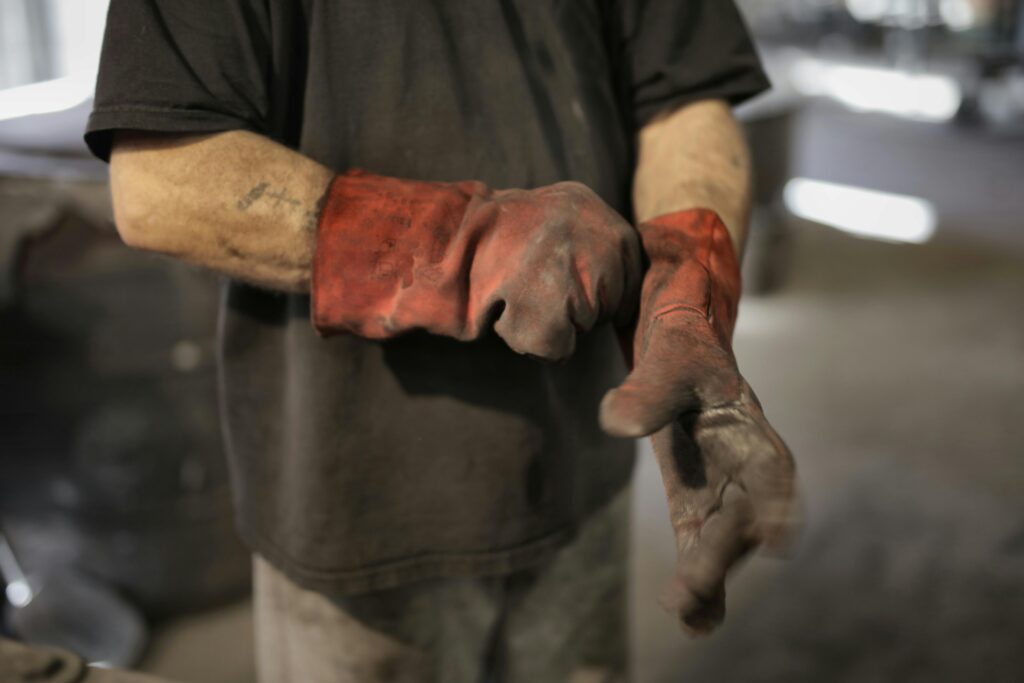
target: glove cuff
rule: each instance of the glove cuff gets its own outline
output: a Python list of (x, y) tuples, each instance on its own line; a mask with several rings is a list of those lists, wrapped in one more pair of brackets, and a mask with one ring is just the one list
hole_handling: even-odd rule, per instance
[(653, 318), (673, 310), (692, 308), (703, 312), (724, 342), (730, 342), (735, 324), (741, 288), (740, 268), (730, 234), (718, 213), (710, 209), (699, 208), (679, 211), (663, 215), (641, 224), (639, 230), (645, 252), (650, 264), (645, 284), (644, 305), (652, 307), (647, 314)]
[(445, 270), (460, 264), (448, 256), (471, 199), (488, 190), (479, 183), (437, 183), (390, 178), (355, 169), (335, 177), (326, 194), (318, 223), (310, 286), (312, 324), (323, 337), (347, 332), (371, 339), (389, 338), (417, 327), (456, 337), (462, 336), (466, 295), (463, 279)]

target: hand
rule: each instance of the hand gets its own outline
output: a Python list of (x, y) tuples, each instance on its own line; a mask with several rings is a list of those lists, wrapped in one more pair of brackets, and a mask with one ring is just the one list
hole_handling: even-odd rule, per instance
[(641, 280), (640, 245), (635, 230), (590, 190), (579, 183), (564, 182), (532, 190), (495, 191), (478, 182), (436, 183), (393, 179), (358, 171), (339, 176), (331, 185), (319, 224), (311, 290), (313, 323), (322, 334), (346, 332), (383, 340), (417, 328), (462, 340), (475, 340), (491, 326), (517, 352), (551, 360), (564, 359), (574, 351), (576, 336), (602, 321), (629, 319)]
[(668, 601), (685, 628), (695, 633), (707, 633), (724, 618), (725, 575), (741, 558), (758, 545), (780, 547), (794, 526), (795, 468), (789, 450), (767, 422), (754, 395), (737, 370), (730, 342), (739, 294), (739, 271), (728, 234), (716, 213), (700, 210), (671, 214), (639, 227), (650, 266), (643, 284), (639, 317), (631, 342), (633, 369), (622, 385), (608, 393), (601, 405), (601, 422), (607, 432), (621, 436), (637, 437), (653, 434), (652, 443), (662, 473), (678, 550), (677, 569)]

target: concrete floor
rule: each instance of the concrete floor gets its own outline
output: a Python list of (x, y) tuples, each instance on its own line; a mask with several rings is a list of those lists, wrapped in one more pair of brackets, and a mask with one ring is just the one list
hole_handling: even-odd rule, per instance
[[(919, 247), (860, 240), (815, 225), (795, 224), (790, 277), (780, 293), (743, 302), (735, 345), (740, 365), (799, 462), (806, 505), (806, 528), (789, 561), (754, 558), (732, 579), (727, 624), (710, 639), (688, 641), (657, 605), (658, 594), (671, 572), (674, 553), (660, 482), (650, 453), (641, 457), (637, 475), (632, 586), (635, 680), (641, 683), (692, 681), (1024, 681), (1024, 500), (1024, 232), (1021, 228), (1024, 141), (965, 140), (958, 132), (881, 120), (850, 127), (849, 115), (833, 112), (805, 119), (796, 174), (933, 196), (941, 212), (938, 239)], [(245, 604), (164, 627), (145, 666), (177, 680), (198, 683), (233, 683), (252, 679), (249, 607)]]

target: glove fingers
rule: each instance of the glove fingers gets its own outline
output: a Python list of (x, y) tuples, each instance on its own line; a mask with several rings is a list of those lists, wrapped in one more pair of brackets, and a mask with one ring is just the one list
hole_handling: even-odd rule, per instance
[(773, 551), (781, 551), (796, 528), (795, 484), (795, 464), (788, 449), (769, 424), (755, 402), (743, 401), (736, 405), (710, 411), (702, 415), (695, 430), (695, 438), (706, 458), (716, 462), (724, 473), (738, 483), (749, 497), (754, 519), (751, 531), (753, 540)]
[(722, 433), (717, 429), (703, 430), (693, 422), (700, 419), (694, 416), (693, 421), (678, 419), (655, 435), (652, 441), (662, 472), (679, 550), (676, 571), (667, 606), (677, 615), (683, 628), (695, 634), (707, 633), (725, 617), (725, 580), (732, 567), (756, 545), (754, 508), (749, 495), (740, 482), (730, 477), (733, 466), (732, 455), (717, 436)]
[(725, 580), (729, 571), (754, 545), (749, 534), (753, 513), (749, 498), (740, 486), (730, 482), (723, 489), (718, 509), (712, 513), (693, 531), (681, 536), (676, 575), (671, 591), (672, 607), (684, 627), (696, 633), (707, 633), (725, 617)]
[(509, 297), (504, 310), (493, 326), (496, 332), (515, 352), (551, 361), (561, 360), (570, 357), (576, 348), (576, 329), (565, 307), (557, 304), (558, 299), (531, 296), (529, 297)]
[(676, 617), (684, 631), (696, 636), (707, 635), (724, 620), (726, 611), (724, 582), (719, 588), (718, 592), (709, 596), (698, 596), (687, 589), (685, 582), (676, 574), (661, 603), (664, 609)]
[(745, 464), (741, 476), (743, 486), (749, 494), (756, 518), (757, 537), (766, 549), (773, 552), (782, 552), (795, 535), (799, 525), (799, 512), (796, 487), (795, 464), (787, 447), (763, 417), (758, 415), (752, 428), (757, 431), (759, 451)]

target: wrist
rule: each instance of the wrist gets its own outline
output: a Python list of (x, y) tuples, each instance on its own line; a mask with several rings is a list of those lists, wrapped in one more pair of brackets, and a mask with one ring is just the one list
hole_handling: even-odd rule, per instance
[[(394, 336), (397, 329), (414, 325), (395, 314), (393, 303), (408, 288), (438, 290), (430, 300), (437, 319), (456, 320), (463, 302), (456, 282), (438, 267), (452, 243), (472, 198), (488, 190), (480, 182), (444, 183), (390, 178), (358, 169), (352, 169), (334, 177), (327, 190), (318, 222), (311, 280), (311, 313), (314, 327), (323, 335), (347, 332), (378, 339)], [(413, 266), (424, 262), (427, 271), (414, 279)]]
[(648, 317), (653, 318), (675, 310), (689, 309), (702, 312), (723, 339), (731, 339), (736, 317), (741, 286), (740, 268), (730, 235), (721, 217), (716, 211), (705, 208), (693, 208), (661, 215), (641, 224), (638, 229), (649, 265), (644, 287), (643, 300)]

